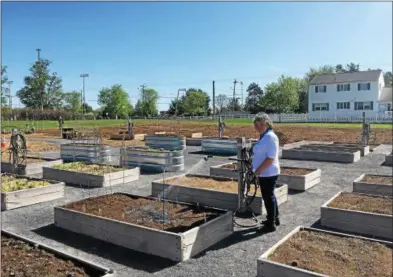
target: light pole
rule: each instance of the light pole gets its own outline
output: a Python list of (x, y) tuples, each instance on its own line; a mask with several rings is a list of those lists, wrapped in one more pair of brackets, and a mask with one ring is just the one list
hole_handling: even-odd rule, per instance
[(85, 112), (85, 78), (90, 76), (88, 75), (90, 74), (84, 73), (83, 72), (80, 76), (83, 80), (83, 88), (81, 98), (82, 113), (84, 116)]

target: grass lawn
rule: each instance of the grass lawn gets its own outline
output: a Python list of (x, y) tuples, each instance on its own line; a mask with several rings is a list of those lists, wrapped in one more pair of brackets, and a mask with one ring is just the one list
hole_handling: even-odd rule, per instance
[[(122, 124), (124, 127), (128, 120), (75, 120), (73, 121), (65, 121), (64, 127), (82, 128), (91, 127), (89, 128), (100, 127), (120, 127)], [(333, 128), (360, 128), (362, 123), (274, 123), (278, 126), (303, 126)], [(58, 121), (35, 121), (32, 122), (37, 130), (54, 129), (58, 128)], [(26, 121), (1, 121), (1, 128), (16, 127), (23, 130), (25, 127)], [(137, 125), (148, 124), (158, 125), (161, 122), (173, 122), (173, 120), (136, 119), (132, 121)], [(251, 119), (225, 119), (225, 124), (234, 126), (238, 125), (248, 125), (251, 123)], [(192, 125), (197, 125), (201, 124), (206, 125), (216, 125), (218, 120), (183, 120), (184, 123)], [(392, 124), (384, 123), (373, 123), (371, 128), (386, 129), (392, 128)]]

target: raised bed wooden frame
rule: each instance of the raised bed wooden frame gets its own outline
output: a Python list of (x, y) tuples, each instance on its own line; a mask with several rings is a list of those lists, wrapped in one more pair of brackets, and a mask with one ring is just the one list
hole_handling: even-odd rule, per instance
[(78, 257), (73, 256), (62, 252), (54, 248), (45, 245), (36, 241), (29, 239), (25, 237), (6, 230), (1, 230), (2, 235), (22, 241), (30, 245), (46, 251), (53, 254), (59, 258), (69, 260), (85, 266), (95, 270), (102, 274), (100, 277), (116, 277), (116, 273), (113, 270), (83, 259)]
[[(46, 181), (52, 183), (46, 186), (34, 188), (25, 189), (11, 192), (1, 192), (1, 211), (14, 209), (31, 205), (49, 201), (57, 199), (64, 197), (64, 188), (65, 184), (63, 182), (59, 182), (47, 180), (44, 180), (36, 178), (32, 178), (24, 176), (20, 176), (19, 177), (37, 181)], [(14, 174), (13, 176), (18, 177)]]
[[(70, 210), (62, 207), (55, 207), (54, 214), (55, 225), (73, 232), (83, 234), (127, 248), (141, 252), (158, 256), (178, 262), (187, 260), (223, 239), (227, 237), (233, 233), (233, 213), (213, 208), (208, 209), (223, 213), (216, 218), (182, 233), (176, 233), (154, 229), (134, 224), (106, 218)], [(126, 194), (132, 196), (142, 198), (153, 199), (150, 197), (145, 197)], [(184, 205), (191, 206), (191, 204), (176, 202)]]
[(321, 161), (327, 162), (346, 163), (353, 163), (359, 161), (361, 157), (360, 151), (343, 152), (337, 151), (335, 152), (331, 151), (327, 151), (307, 150), (296, 148), (291, 149), (282, 149), (282, 159), (302, 160)]
[(58, 180), (66, 183), (67, 184), (71, 184), (84, 186), (90, 188), (105, 187), (123, 184), (138, 180), (140, 176), (140, 167), (135, 167), (130, 169), (126, 169), (119, 171), (102, 175), (98, 175), (81, 172), (52, 168), (51, 167), (43, 167), (43, 178), (51, 180)]
[(373, 195), (377, 195), (384, 196), (393, 197), (393, 188), (392, 184), (388, 185), (387, 184), (375, 183), (371, 183), (362, 181), (363, 178), (368, 175), (371, 176), (386, 177), (393, 178), (392, 176), (385, 175), (363, 174), (357, 178), (353, 181), (353, 192), (363, 193)]
[[(179, 201), (189, 203), (200, 204), (205, 206), (214, 207), (225, 210), (236, 211), (238, 208), (238, 194), (236, 193), (225, 192), (209, 189), (188, 187), (185, 185), (175, 185), (167, 183), (168, 179), (185, 176), (207, 178), (211, 178), (228, 181), (234, 179), (222, 177), (212, 177), (203, 175), (183, 174), (177, 176), (169, 177), (163, 180), (156, 180), (152, 182), (152, 191), (151, 195), (154, 197), (163, 198), (174, 201)], [(277, 184), (279, 185), (275, 190), (278, 206), (286, 202), (288, 198), (288, 186), (285, 184)], [(267, 214), (261, 196), (256, 196), (251, 206), (252, 211), (256, 214)]]
[(335, 199), (341, 195), (342, 191), (341, 191), (321, 206), (321, 225), (330, 228), (346, 232), (351, 232), (364, 235), (393, 240), (393, 231), (392, 227), (393, 223), (393, 216), (359, 211), (348, 210), (330, 207), (329, 204)]
[(43, 167), (49, 167), (61, 164), (63, 163), (63, 160), (59, 159), (52, 159), (35, 157), (33, 158), (37, 158), (37, 163), (34, 163), (20, 164), (17, 169), (15, 173), (13, 167), (12, 163), (6, 162), (1, 161), (1, 172), (4, 173), (10, 173), (20, 175), (30, 176), (42, 174), (43, 170)]
[(273, 246), (267, 250), (264, 254), (259, 257), (257, 261), (257, 277), (322, 277), (330, 277), (330, 276), (291, 266), (269, 260), (268, 258), (277, 248), (294, 235), (300, 231), (304, 230), (323, 233), (343, 237), (347, 237), (359, 239), (377, 243), (381, 243), (389, 247), (393, 247), (393, 243), (385, 241), (383, 241), (356, 236), (335, 232), (318, 229), (299, 226), (292, 231)]
[[(284, 183), (288, 185), (288, 189), (295, 190), (304, 191), (312, 187), (321, 182), (321, 169), (308, 169), (313, 171), (307, 174), (303, 175), (296, 175), (280, 174), (277, 181), (280, 183)], [(219, 165), (210, 167), (210, 176), (215, 177), (224, 177), (238, 180), (238, 171), (233, 169), (226, 168), (222, 168), (222, 166), (227, 165), (234, 164), (232, 163), (227, 163)], [(281, 167), (282, 170), (286, 168), (291, 169), (302, 169), (304, 168), (292, 167)]]

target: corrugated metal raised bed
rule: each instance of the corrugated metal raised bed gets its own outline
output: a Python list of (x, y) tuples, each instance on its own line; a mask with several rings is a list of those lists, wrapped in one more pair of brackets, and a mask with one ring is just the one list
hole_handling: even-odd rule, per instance
[[(42, 244), (38, 242), (6, 230), (1, 230), (2, 243), (4, 247), (2, 251), (3, 256), (2, 261), (2, 267), (6, 268), (13, 273), (5, 276), (35, 276), (39, 277), (54, 276), (78, 276), (101, 277), (115, 277), (116, 275), (112, 269), (106, 268), (92, 262), (60, 251), (56, 249)], [(15, 261), (15, 254), (18, 254), (18, 261)], [(23, 261), (23, 266), (19, 265), (20, 260)], [(40, 264), (36, 264), (43, 260), (46, 262)], [(48, 269), (48, 264), (52, 268)]]
[(64, 197), (64, 182), (59, 182), (46, 180), (8, 174), (3, 174), (1, 177), (2, 182), (1, 199), (1, 210), (9, 210), (31, 205)]
[(103, 163), (111, 161), (111, 150), (109, 145), (97, 144), (71, 143), (69, 144), (62, 144), (60, 147), (60, 156), (63, 161), (68, 162), (76, 161), (96, 163)]
[[(202, 152), (210, 153), (223, 154), (231, 154), (236, 155), (237, 153), (237, 138), (230, 138), (222, 137), (224, 138), (212, 137), (206, 137), (201, 139)], [(247, 140), (247, 147), (251, 146), (251, 140)]]
[(161, 172), (165, 171), (170, 172), (174, 172), (184, 170), (184, 154), (182, 150), (173, 151), (167, 150), (154, 149), (146, 147), (126, 147), (125, 149), (121, 149), (120, 160), (120, 165), (130, 167), (137, 166), (145, 170), (157, 171)]
[(182, 150), (186, 149), (186, 138), (183, 136), (175, 136), (163, 134), (164, 135), (149, 135), (145, 136), (145, 145), (149, 147), (154, 148), (169, 150)]
[(13, 164), (9, 162), (3, 161), (1, 163), (1, 172), (4, 173), (11, 173), (21, 175), (31, 176), (33, 175), (42, 174), (42, 168), (44, 167), (48, 167), (60, 164), (64, 163), (63, 162), (63, 160), (59, 159), (53, 159), (34, 157), (26, 157), (24, 162), (17, 167), (15, 171), (13, 165)]

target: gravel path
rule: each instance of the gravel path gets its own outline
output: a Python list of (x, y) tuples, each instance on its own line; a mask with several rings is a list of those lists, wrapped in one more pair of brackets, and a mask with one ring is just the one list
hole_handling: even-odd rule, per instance
[[(76, 188), (66, 187), (66, 198), (14, 210), (2, 213), (2, 228), (35, 240), (71, 254), (116, 270), (119, 277), (169, 276), (173, 277), (196, 276), (201, 277), (256, 276), (256, 260), (265, 251), (298, 225), (310, 226), (316, 224), (320, 216), (320, 206), (340, 190), (351, 191), (353, 180), (364, 173), (392, 175), (392, 168), (379, 165), (384, 161), (384, 154), (391, 152), (391, 146), (382, 145), (355, 164), (341, 164), (303, 161), (281, 160), (282, 166), (294, 166), (310, 168), (320, 168), (322, 172), (322, 182), (308, 191), (301, 193), (290, 193), (288, 201), (280, 206), (281, 223), (276, 232), (262, 235), (254, 230), (245, 230), (235, 229), (235, 233), (230, 237), (213, 246), (204, 253), (184, 263), (175, 264), (166, 260), (132, 251), (97, 240), (58, 229), (53, 226), (53, 207), (90, 196), (106, 194), (111, 192), (126, 192), (142, 195), (149, 195), (151, 187), (151, 181), (162, 177), (162, 174), (150, 175), (142, 175), (139, 181), (126, 185), (109, 188), (86, 190)], [(210, 166), (228, 162), (226, 157), (214, 157), (202, 165), (195, 173), (208, 174)], [(186, 155), (186, 171), (202, 159), (204, 155)], [(194, 152), (199, 148), (189, 147), (189, 152)], [(177, 175), (175, 172), (165, 176)]]

